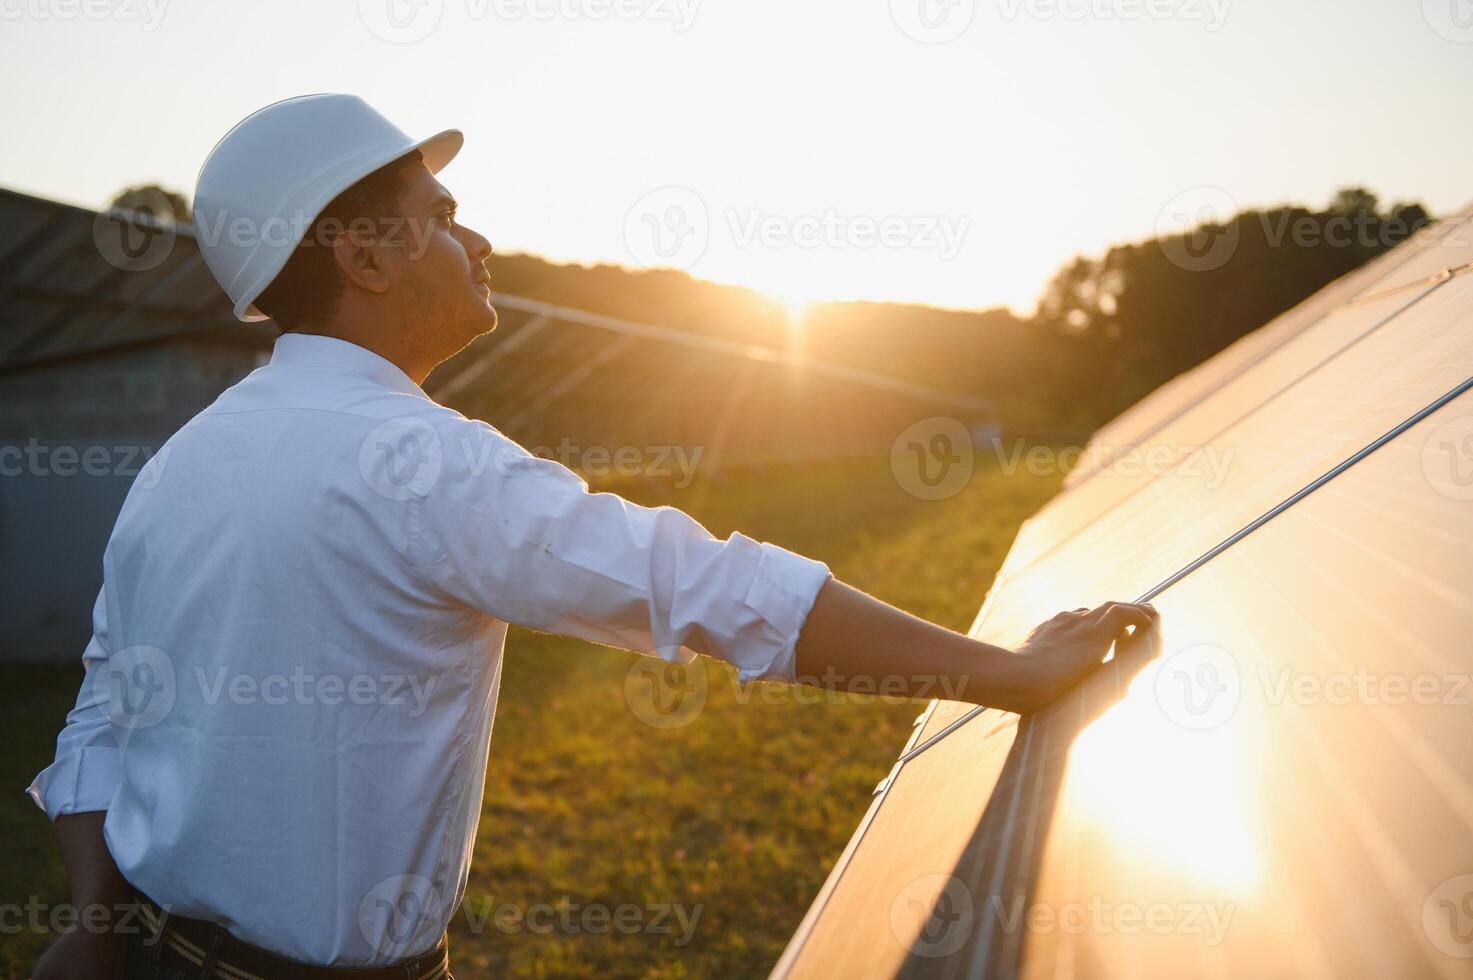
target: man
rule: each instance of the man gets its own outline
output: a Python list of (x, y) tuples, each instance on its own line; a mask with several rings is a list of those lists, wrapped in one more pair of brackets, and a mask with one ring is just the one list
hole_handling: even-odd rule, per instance
[(29, 791), (55, 823), (75, 903), (113, 909), (140, 902), (135, 929), (78, 929), (55, 942), (36, 967), (36, 976), (446, 977), (446, 927), (466, 886), (508, 622), (673, 658), (699, 652), (734, 663), (744, 679), (826, 677), (844, 689), (897, 675), (916, 685), (941, 677), (974, 702), (1025, 712), (1055, 698), (1101, 661), (1113, 642), (1154, 622), (1151, 607), (1119, 603), (1055, 616), (1014, 653), (914, 619), (833, 579), (824, 565), (738, 534), (719, 541), (683, 513), (592, 493), (572, 471), (532, 456), (491, 427), (432, 402), (419, 387), (433, 367), (497, 325), (485, 265), (491, 244), (455, 220), (455, 201), (434, 176), (461, 147), (457, 130), (415, 142), (355, 96), (323, 95), (285, 100), (247, 117), (215, 147), (198, 177), (194, 217), (199, 248), (242, 319), (273, 318), (283, 331), (270, 360), (172, 436), (129, 493), (108, 544), (82, 689), (49, 766)]

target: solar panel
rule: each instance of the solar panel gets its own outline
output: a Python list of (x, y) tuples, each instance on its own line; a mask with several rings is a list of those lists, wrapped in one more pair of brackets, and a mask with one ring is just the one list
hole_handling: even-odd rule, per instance
[[(1126, 450), (1096, 477), (1054, 501), (1025, 528), (1009, 554), (1007, 572), (1013, 574), (1132, 495), (1157, 476), (1164, 475), (1240, 420), (1262, 411), (1275, 412), (1274, 401), (1306, 375), (1320, 370), (1336, 376), (1345, 370), (1341, 358), (1355, 359), (1357, 347), (1384, 350), (1399, 343), (1403, 325), (1390, 326), (1396, 315), (1436, 289), (1436, 285), (1333, 311), (1276, 349), (1275, 356), (1259, 362), (1202, 395), (1189, 411), (1163, 423), (1135, 449)], [(1216, 462), (1206, 449), (1196, 465)], [(1389, 336), (1375, 336), (1384, 327)]]
[(1215, 483), (1184, 472), (1192, 453), (1171, 457), (1176, 466), (1110, 487), (1107, 473), (1090, 474), (1035, 519), (979, 616), (973, 635), (1010, 646), (1057, 609), (1151, 594), (1164, 619), (1153, 646), (1135, 644), (1072, 695), (1029, 719), (942, 701), (930, 707), (777, 968), (776, 975), (1014, 976), (1463, 975), (1473, 948), (1473, 722), (1467, 642), (1473, 613), (1473, 309), (1473, 275), (1422, 275), (1454, 251), (1421, 241), (1379, 268), (1333, 285), (1332, 313), (1312, 299), (1308, 325), (1199, 375), (1219, 382), (1196, 392), (1177, 391), (1131, 424), (1144, 445), (1166, 438), (1234, 452)]
[[(1459, 216), (1430, 226), (1400, 246), (1381, 255), (1329, 285), (1258, 330), (1237, 341), (1215, 357), (1169, 381), (1100, 429), (1092, 440), (1092, 450), (1140, 445), (1165, 421), (1180, 415), (1216, 388), (1273, 353), (1279, 347), (1345, 303), (1364, 300), (1390, 290), (1425, 281), (1429, 276), (1473, 261), (1473, 209)], [(1085, 465), (1071, 473), (1065, 485), (1073, 487), (1094, 474), (1095, 466)], [(1085, 457), (1086, 464), (1097, 459), (1108, 460), (1110, 454), (1092, 452)]]
[(1473, 334), (1466, 329), (1467, 311), (1473, 310), (1473, 275), (1443, 285), (1414, 308), (1419, 315), (1400, 317), (1204, 444), (1170, 471), (1141, 483), (1137, 492), (1038, 562), (1004, 581), (984, 629), (1004, 643), (1018, 643), (1021, 633), (1059, 609), (1093, 605), (1114, 598), (1136, 598), (1465, 379), (1473, 362)]

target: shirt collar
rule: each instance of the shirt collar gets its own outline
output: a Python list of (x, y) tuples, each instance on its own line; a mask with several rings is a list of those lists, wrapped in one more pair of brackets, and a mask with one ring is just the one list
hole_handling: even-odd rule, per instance
[(396, 392), (428, 399), (428, 395), (398, 367), (380, 355), (361, 346), (341, 339), (319, 335), (286, 332), (276, 339), (271, 358), (272, 365), (308, 365), (346, 371), (359, 375)]

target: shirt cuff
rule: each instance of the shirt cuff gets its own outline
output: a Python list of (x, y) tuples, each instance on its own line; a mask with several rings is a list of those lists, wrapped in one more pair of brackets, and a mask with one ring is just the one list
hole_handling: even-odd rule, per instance
[(52, 820), (67, 814), (108, 810), (121, 779), (119, 749), (114, 746), (85, 746), (60, 758), (36, 776), (26, 791), (36, 805)]
[(799, 555), (775, 545), (762, 542), (757, 570), (743, 602), (765, 621), (776, 636), (776, 650), (766, 666), (739, 668), (739, 680), (744, 683), (756, 679), (779, 679), (791, 683), (795, 681), (797, 639), (820, 590), (832, 576), (826, 564)]

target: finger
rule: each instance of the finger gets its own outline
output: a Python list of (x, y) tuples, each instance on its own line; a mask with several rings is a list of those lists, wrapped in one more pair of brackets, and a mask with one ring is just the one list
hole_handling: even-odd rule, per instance
[(1112, 604), (1097, 624), (1111, 635), (1118, 636), (1129, 626), (1142, 630), (1148, 629), (1155, 620), (1154, 616), (1140, 605), (1130, 604)]
[(1149, 603), (1132, 603), (1113, 601), (1102, 604), (1090, 612), (1090, 619), (1097, 621), (1101, 621), (1107, 616), (1112, 614), (1112, 610), (1119, 608), (1125, 608), (1139, 610), (1143, 612), (1153, 620), (1159, 618), (1159, 613), (1154, 606)]
[(1106, 616), (1110, 614), (1111, 610), (1118, 606), (1122, 605), (1122, 603), (1111, 601), (1096, 607), (1088, 613), (1088, 619), (1091, 624), (1102, 622)]

